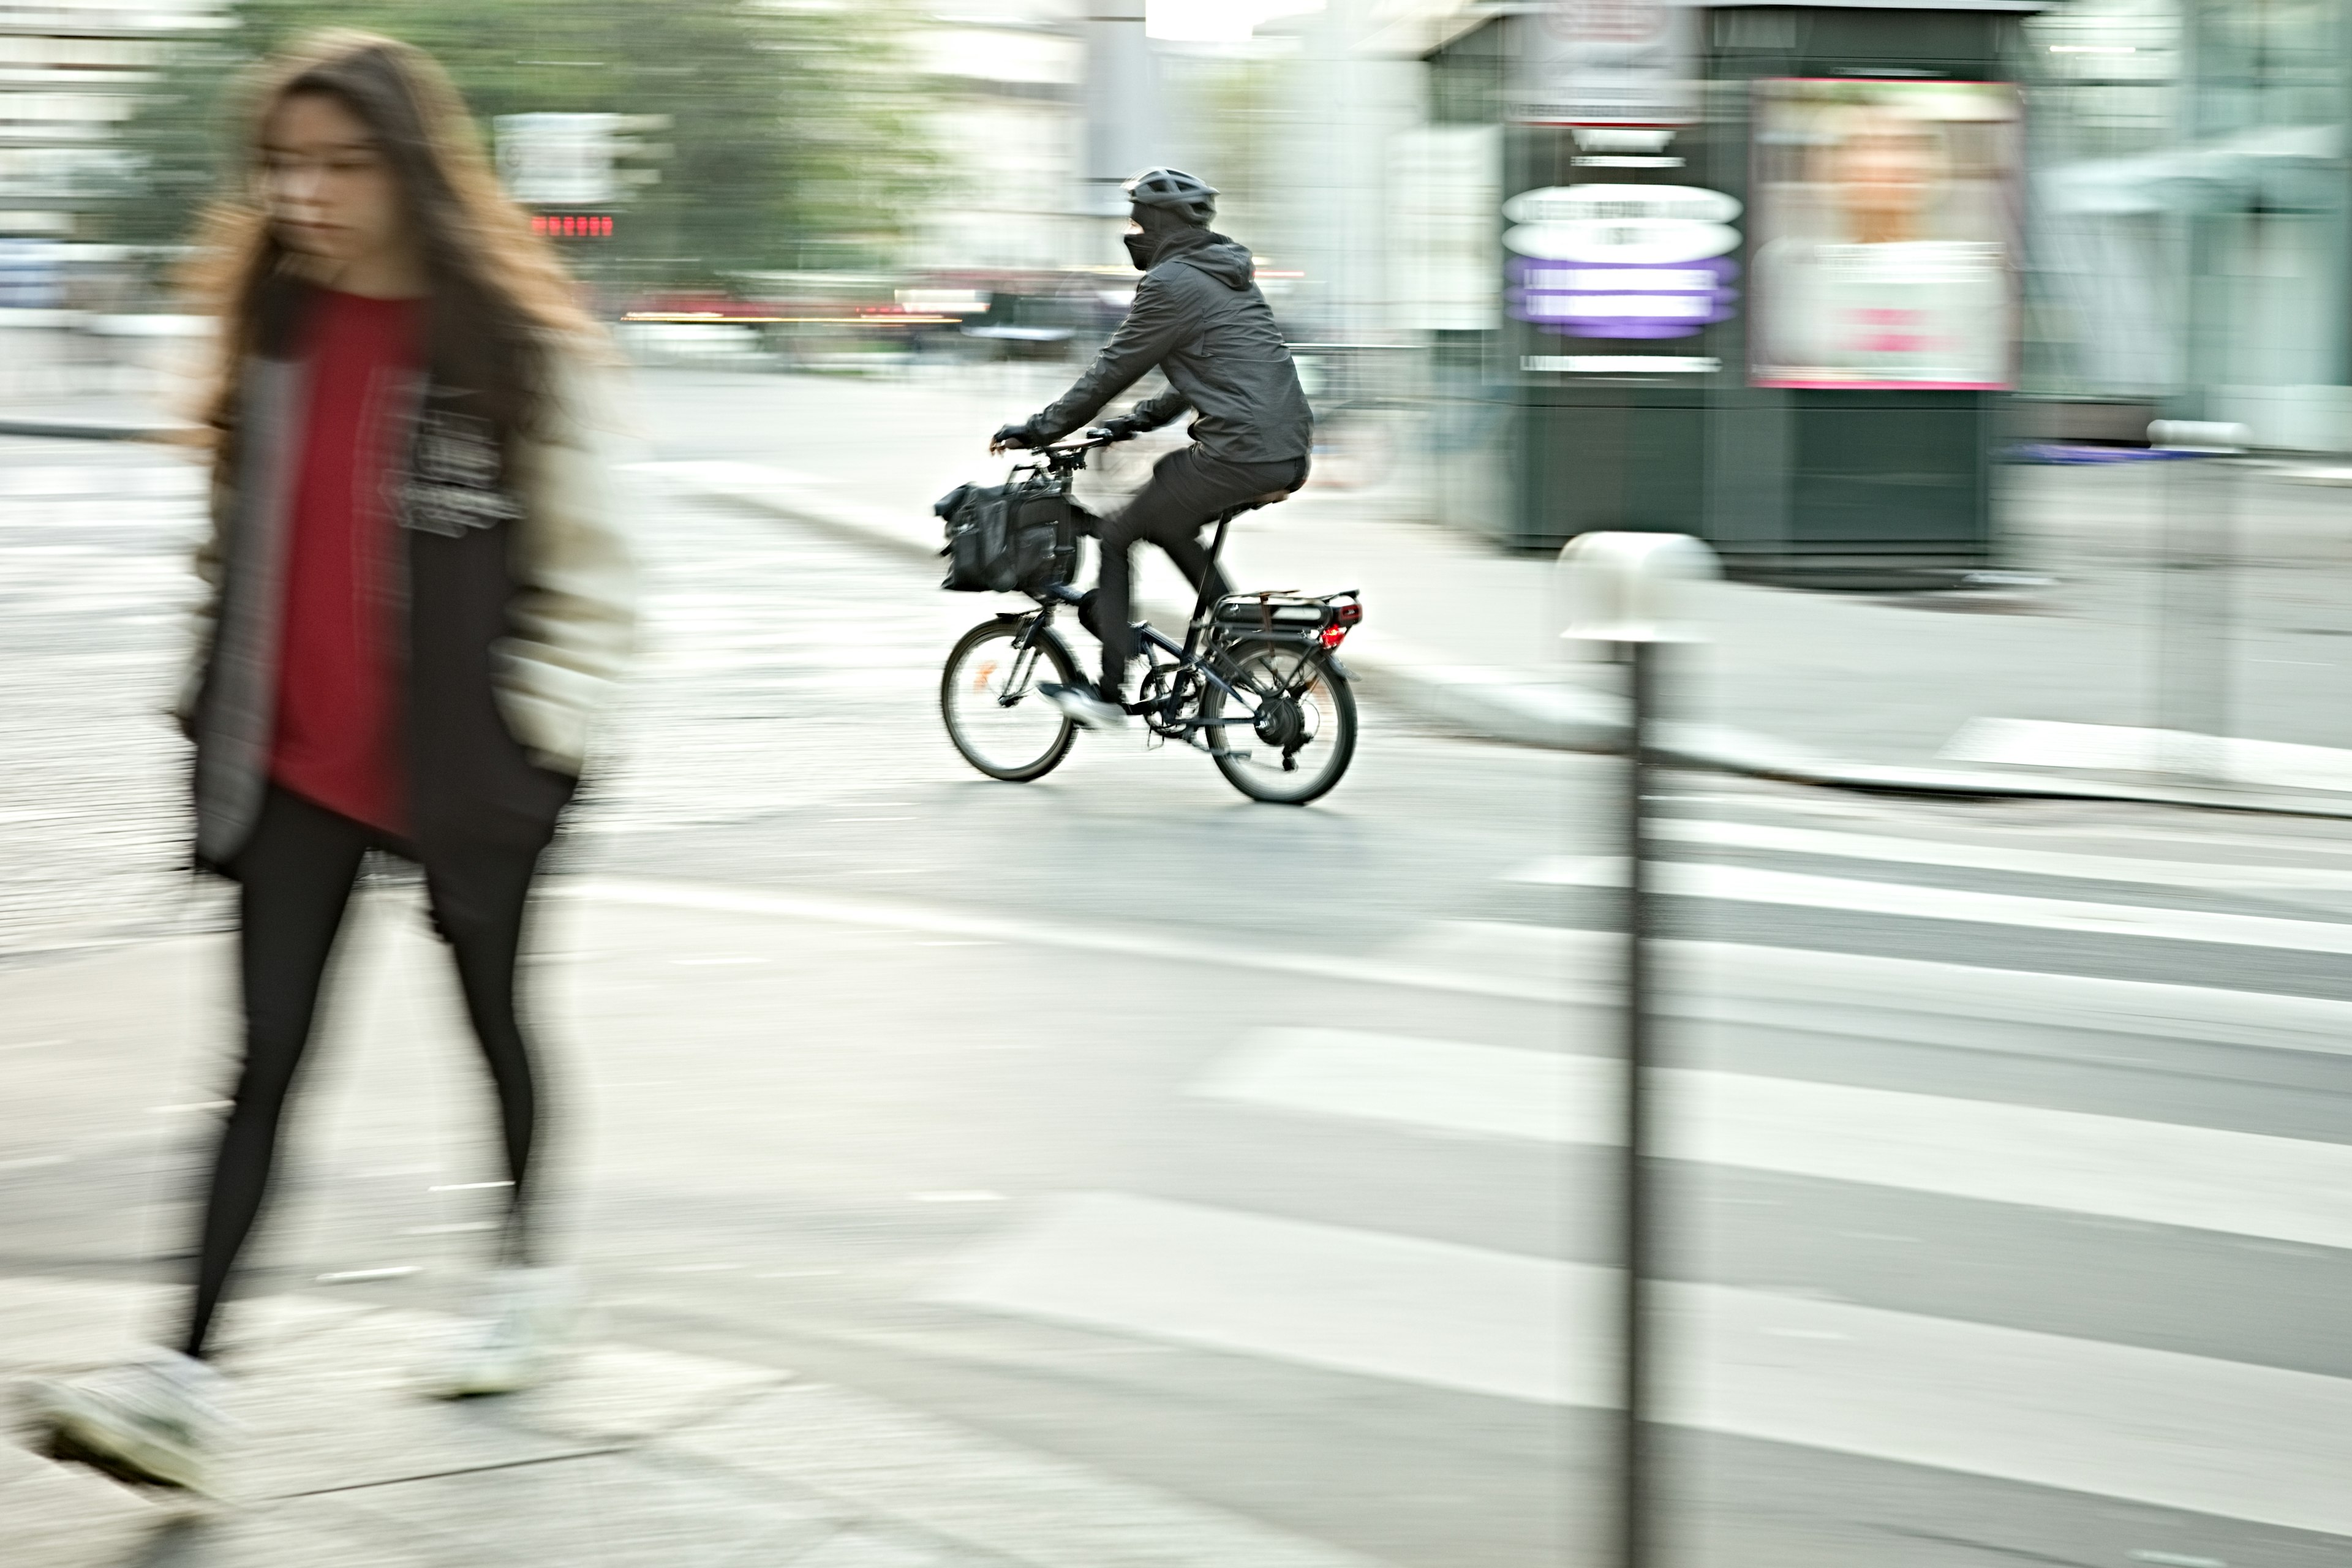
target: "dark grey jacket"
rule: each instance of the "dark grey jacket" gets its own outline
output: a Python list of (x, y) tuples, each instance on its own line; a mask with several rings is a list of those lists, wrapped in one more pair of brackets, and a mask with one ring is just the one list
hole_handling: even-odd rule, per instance
[(1313, 418), (1282, 335), (1253, 277), (1253, 258), (1244, 246), (1205, 231), (1195, 244), (1162, 253), (1139, 283), (1131, 309), (1115, 335), (1068, 393), (1029, 422), (1040, 442), (1060, 438), (1092, 420), (1105, 405), (1155, 366), (1166, 373), (1170, 389), (1140, 405), (1131, 415), (1141, 429), (1161, 426), (1189, 408), (1198, 412), (1190, 432), (1206, 455), (1231, 462), (1279, 462), (1310, 456)]

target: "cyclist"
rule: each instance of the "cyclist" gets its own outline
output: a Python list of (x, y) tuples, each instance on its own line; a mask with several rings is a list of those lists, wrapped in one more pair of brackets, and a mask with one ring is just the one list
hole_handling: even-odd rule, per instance
[(1217, 595), (1230, 591), (1198, 537), (1203, 525), (1221, 511), (1262, 496), (1296, 490), (1307, 476), (1313, 419), (1284, 339), (1255, 280), (1249, 249), (1210, 228), (1217, 190), (1182, 171), (1154, 167), (1124, 184), (1132, 207), (1124, 247), (1143, 278), (1119, 330), (1066, 395), (1027, 421), (1002, 427), (992, 439), (992, 450), (1045, 446), (1087, 424), (1108, 403), (1156, 366), (1166, 374), (1169, 388), (1104, 426), (1118, 439), (1160, 427), (1192, 408), (1193, 444), (1160, 459), (1148, 484), (1101, 529), (1099, 584), (1081, 604), (1080, 619), (1102, 643), (1102, 676), (1097, 687), (1042, 682), (1038, 689), (1073, 720), (1091, 729), (1122, 728), (1131, 711), (1123, 700), (1127, 664), (1135, 653), (1131, 615), (1133, 544), (1142, 539), (1161, 546), (1198, 590), (1214, 574)]

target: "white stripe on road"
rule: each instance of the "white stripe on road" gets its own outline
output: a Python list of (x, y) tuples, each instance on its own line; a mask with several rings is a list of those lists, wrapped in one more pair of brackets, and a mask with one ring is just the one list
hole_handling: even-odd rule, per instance
[(2090, 854), (1787, 826), (1727, 820), (1665, 817), (1654, 820), (1647, 829), (1654, 837), (1669, 842), (1754, 849), (1832, 858), (2012, 872), (2049, 877), (2221, 891), (2305, 890), (2352, 890), (2352, 867), (2338, 868), (2232, 864)]
[[(1654, 1071), (1661, 1155), (1670, 1158), (2352, 1250), (2352, 1145), (1809, 1080), (1691, 1069)], [(1621, 1138), (1621, 1068), (1607, 1058), (1325, 1028), (1265, 1030), (1195, 1085), (1194, 1093), (1237, 1102), (1431, 1130), (1554, 1142), (1611, 1144)]]
[(0, 496), (7, 499), (181, 497), (202, 494), (210, 483), (205, 470), (193, 464), (127, 462), (68, 466), (0, 466)]
[[(2144, 906), (2111, 904), (1835, 878), (1727, 866), (1663, 860), (1654, 865), (1656, 890), (1674, 896), (2112, 935), (2335, 953), (2352, 953), (2352, 924)], [(1549, 858), (1512, 874), (1515, 880), (1567, 886), (1608, 887), (1622, 885), (1626, 870), (1620, 858), (1594, 857)]]
[[(1660, 943), (1667, 1012), (1677, 1016), (1740, 1021), (1769, 1013), (1782, 1023), (1792, 1010), (1817, 1026), (1835, 1015), (1851, 1022), (1859, 1007), (1902, 1015), (1906, 1032), (1944, 1034), (1986, 1021), (2352, 1055), (2352, 1001), (1753, 944), (1672, 941)], [(547, 895), (585, 908), (656, 908), (751, 919), (835, 924), (1043, 946), (1187, 966), (1204, 965), (1381, 988), (1394, 987), (1563, 1005), (1615, 1005), (1622, 938), (1609, 932), (1507, 922), (1436, 921), (1386, 951), (1360, 956), (1201, 940), (1146, 927), (1051, 921), (952, 905), (616, 879), (550, 879)]]
[[(1662, 1416), (1675, 1425), (2315, 1531), (2352, 1533), (2352, 1382), (2276, 1369), (1723, 1287), (1662, 1284), (1656, 1290), (1664, 1363)], [(1608, 1357), (1616, 1277), (1607, 1270), (1407, 1237), (1113, 1194), (1066, 1196), (965, 1257), (938, 1293), (950, 1303), (1502, 1398), (1599, 1406), (1611, 1402)]]
[(2352, 791), (2352, 750), (2156, 729), (2043, 721), (1979, 718), (1965, 723), (1938, 753), (1943, 758), (2011, 765), (2105, 770), (2194, 775), (2198, 780), (2330, 792)]

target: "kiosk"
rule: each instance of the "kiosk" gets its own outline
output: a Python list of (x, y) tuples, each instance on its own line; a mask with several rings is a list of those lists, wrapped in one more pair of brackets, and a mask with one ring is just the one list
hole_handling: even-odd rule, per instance
[(1430, 56), (1440, 116), (1502, 121), (1504, 322), (1494, 333), (1451, 334), (1435, 354), (1440, 515), (1517, 548), (1549, 549), (1594, 529), (1696, 532), (1740, 576), (1832, 586), (1934, 585), (1988, 563), (1995, 548), (1991, 464), (2014, 364), (2021, 232), (2021, 111), (2011, 68), (2018, 22), (2039, 0), (1958, 0), (1934, 6), (1620, 4), (1549, 5), (1496, 18)]

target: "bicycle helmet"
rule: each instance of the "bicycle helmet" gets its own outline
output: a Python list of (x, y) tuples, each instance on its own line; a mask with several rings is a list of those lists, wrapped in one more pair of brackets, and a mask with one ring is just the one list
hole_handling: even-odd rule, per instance
[(1169, 168), (1156, 166), (1139, 174), (1125, 183), (1121, 189), (1135, 206), (1170, 209), (1193, 224), (1205, 224), (1214, 216), (1216, 189), (1192, 174)]

